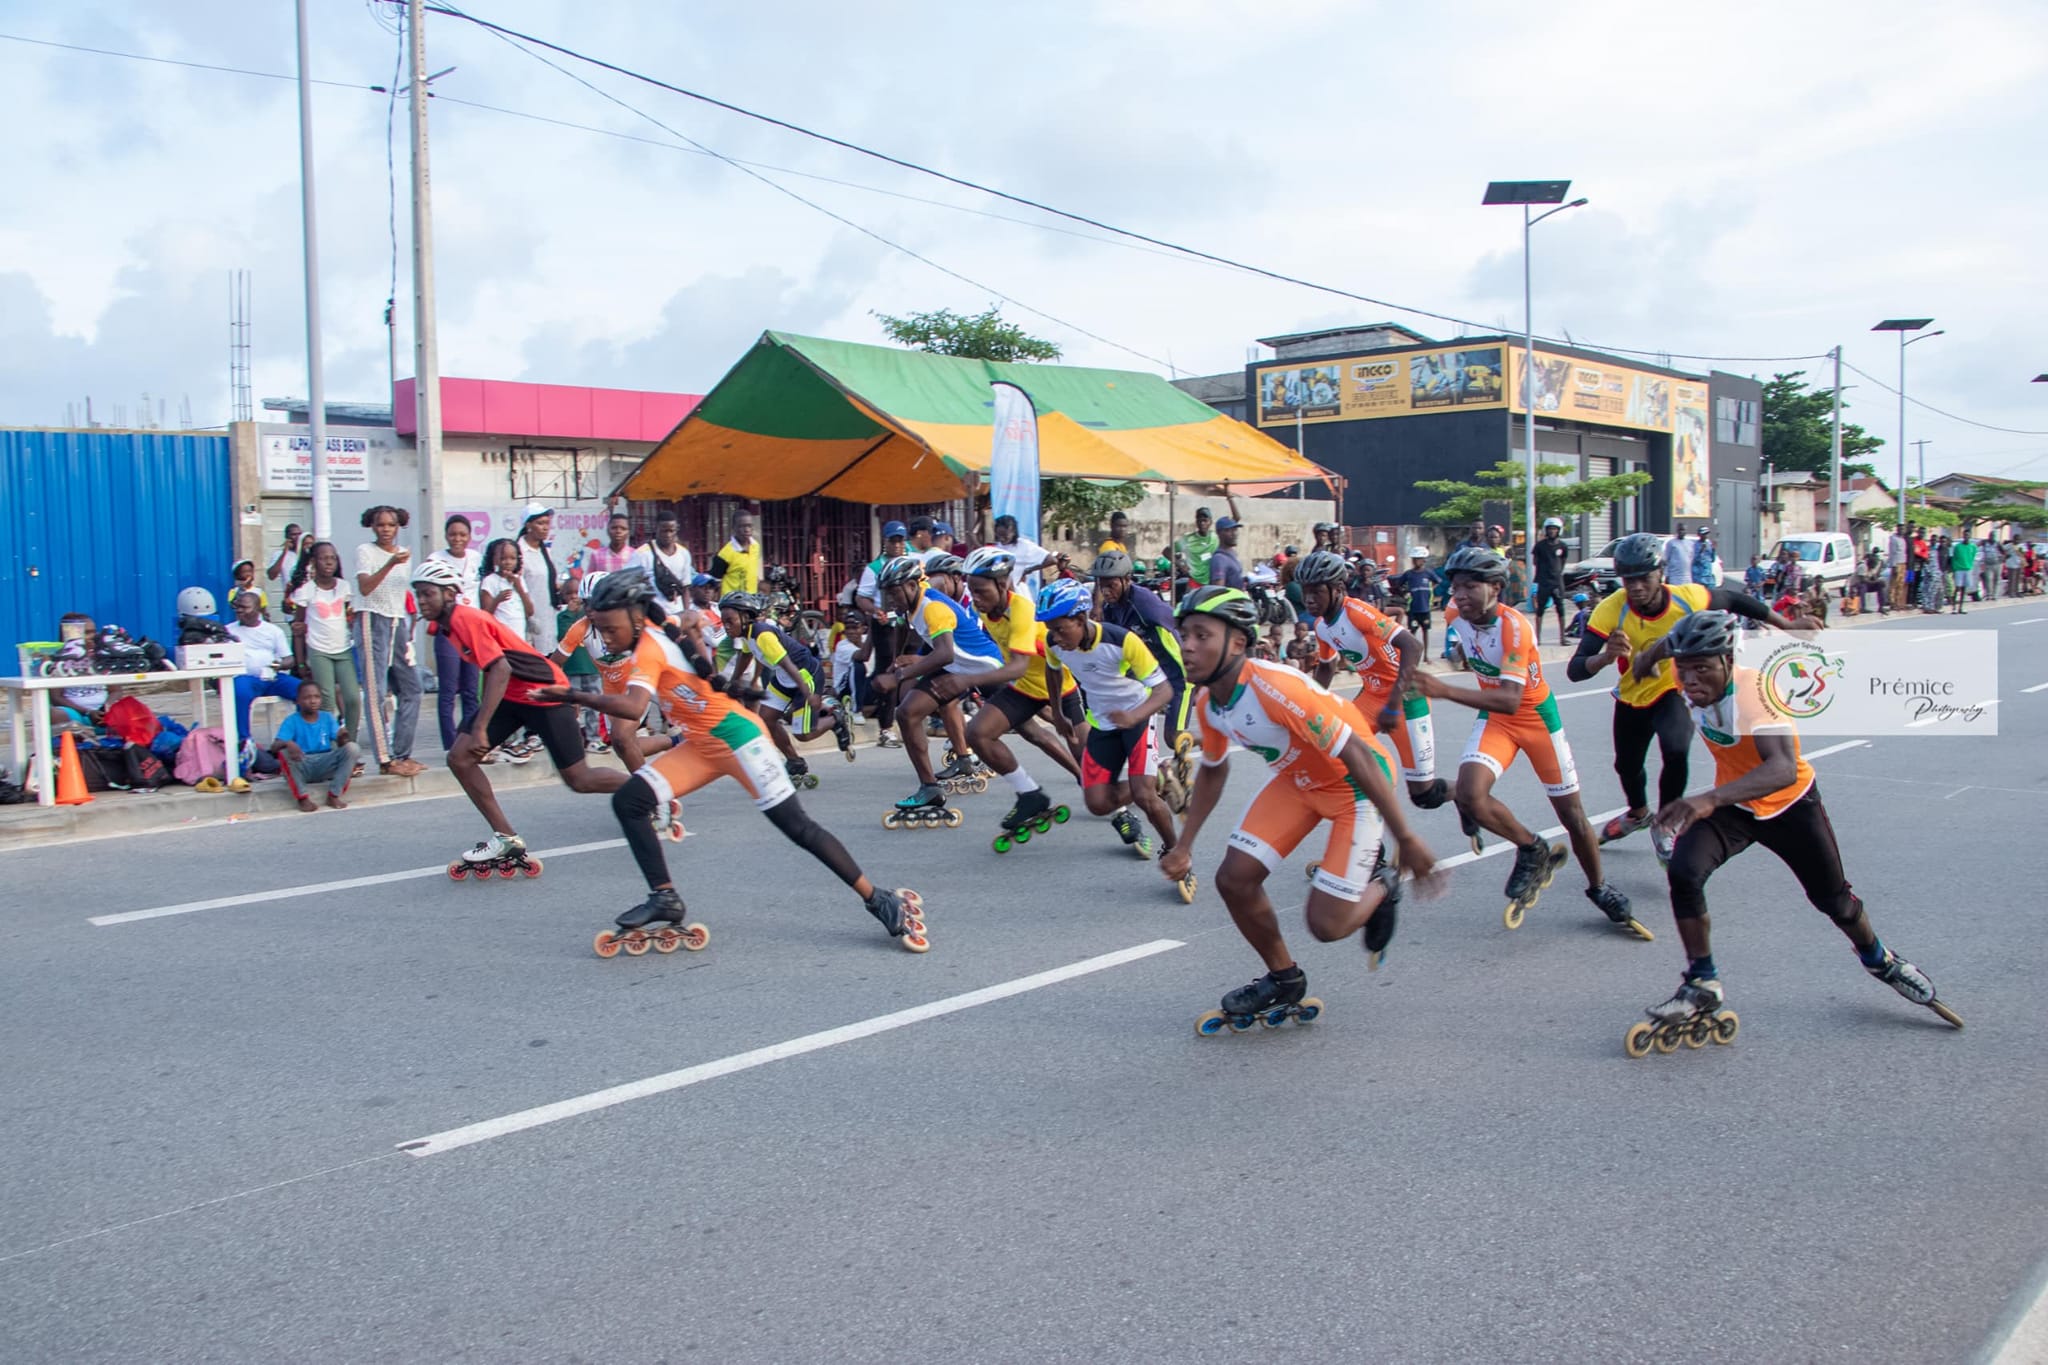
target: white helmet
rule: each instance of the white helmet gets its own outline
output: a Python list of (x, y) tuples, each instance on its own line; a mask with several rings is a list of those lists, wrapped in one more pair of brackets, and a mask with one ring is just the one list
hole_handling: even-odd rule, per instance
[(1554, 527), (1559, 529), (1563, 529), (1564, 524), (1561, 518), (1553, 516), (1546, 518), (1542, 524), (1544, 530)]
[(424, 583), (447, 589), (459, 591), (462, 585), (461, 576), (453, 566), (442, 560), (428, 559), (419, 564), (411, 576), (411, 583), (418, 584)]
[(1408, 557), (1413, 558), (1427, 558), (1428, 552), (1424, 547), (1411, 545), (1408, 550)]
[(182, 616), (211, 617), (218, 611), (216, 600), (211, 592), (204, 588), (195, 586), (181, 590), (176, 599), (177, 612)]
[(586, 599), (590, 597), (594, 590), (606, 577), (606, 571), (597, 570), (585, 573), (582, 577), (578, 586), (578, 595)]

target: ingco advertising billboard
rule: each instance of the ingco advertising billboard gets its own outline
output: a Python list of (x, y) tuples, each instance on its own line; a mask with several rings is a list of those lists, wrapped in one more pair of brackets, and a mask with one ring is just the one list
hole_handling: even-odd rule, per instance
[[(1620, 364), (1556, 355), (1539, 347), (1536, 352), (1535, 407), (1538, 415), (1665, 433), (1673, 431), (1675, 388), (1688, 382), (1667, 376)], [(1521, 348), (1512, 348), (1514, 411), (1525, 411), (1523, 372), (1526, 352)], [(1704, 383), (1694, 386), (1704, 392)]]
[(1256, 369), (1257, 423), (1270, 426), (1402, 416), (1448, 409), (1500, 408), (1505, 406), (1504, 346), (1495, 343), (1470, 347), (1441, 347), (1387, 352), (1302, 365), (1276, 365)]

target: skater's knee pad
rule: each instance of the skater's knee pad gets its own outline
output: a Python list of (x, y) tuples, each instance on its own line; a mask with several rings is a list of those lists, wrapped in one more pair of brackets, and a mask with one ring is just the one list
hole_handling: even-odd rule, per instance
[(772, 824), (793, 842), (810, 850), (821, 829), (803, 808), (798, 800), (793, 796), (767, 809), (764, 813)]
[(657, 810), (659, 803), (655, 793), (650, 785), (637, 774), (615, 791), (611, 803), (614, 814), (623, 822), (646, 820), (651, 818)]
[(1833, 897), (1815, 901), (1816, 907), (1839, 926), (1847, 926), (1857, 921), (1864, 914), (1864, 903), (1845, 883)]
[(1418, 792), (1412, 795), (1411, 800), (1418, 809), (1433, 810), (1441, 807), (1451, 796), (1450, 785), (1443, 779), (1439, 778), (1434, 780)]

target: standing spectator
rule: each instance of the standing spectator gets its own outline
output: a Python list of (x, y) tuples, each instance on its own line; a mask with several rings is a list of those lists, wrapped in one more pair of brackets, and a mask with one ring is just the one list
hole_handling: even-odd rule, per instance
[(1214, 518), (1210, 509), (1204, 505), (1195, 512), (1194, 531), (1175, 540), (1172, 546), (1177, 563), (1182, 564), (1187, 577), (1196, 587), (1208, 585), (1211, 558), (1220, 543), (1213, 531)]
[(545, 656), (553, 652), (557, 642), (554, 623), (556, 610), (562, 606), (561, 578), (552, 559), (549, 546), (554, 510), (534, 501), (528, 504), (519, 537), (520, 571), (529, 604), (528, 639), (537, 652)]
[(344, 726), (351, 734), (358, 733), (362, 718), (362, 696), (351, 642), (350, 609), (352, 595), (341, 577), (341, 558), (332, 542), (303, 540), (304, 551), (293, 573), (287, 602), (294, 610), (294, 632), (303, 646), (306, 666), (302, 673), (317, 686), (322, 698), (340, 698)]
[(324, 782), (328, 785), (327, 805), (338, 810), (348, 806), (342, 798), (360, 761), (360, 751), (345, 729), (339, 728), (334, 714), (322, 709), (324, 695), (317, 683), (307, 681), (298, 690), (296, 711), (281, 723), (271, 748), (283, 767), (290, 788), (301, 811), (312, 813), (317, 808), (306, 790), (315, 783)]
[[(426, 769), (411, 757), (423, 689), (413, 656), (408, 587), (411, 551), (398, 543), (398, 533), (410, 520), (404, 509), (381, 505), (364, 511), (360, 524), (373, 532), (374, 542), (356, 547), (356, 583), (359, 594), (355, 624), (365, 691), (365, 709), (372, 746), (383, 774), (412, 778)], [(397, 705), (388, 735), (383, 724), (381, 700), (387, 686)]]
[(1135, 562), (1136, 554), (1132, 549), (1128, 514), (1120, 510), (1112, 513), (1109, 519), (1109, 537), (1098, 545), (1097, 555), (1118, 552), (1130, 554)]
[(1978, 554), (1978, 548), (1972, 539), (1965, 537), (1952, 544), (1950, 551), (1950, 563), (1954, 597), (1952, 610), (1956, 614), (1965, 614), (1964, 598), (1972, 589), (1975, 579)]
[(1935, 557), (1939, 538), (1930, 534), (1931, 528), (1915, 528), (1912, 541), (1917, 590), (1915, 601), (1923, 612), (1935, 612), (1939, 610), (1938, 562)]
[[(451, 638), (437, 634), (433, 636), (437, 685), (437, 715), (439, 732), (444, 752), (452, 750), (457, 736), (470, 728), (479, 708), (479, 669), (462, 659)], [(483, 554), (471, 547), (474, 531), (472, 523), (461, 515), (447, 517), (444, 527), (444, 547), (431, 552), (428, 558), (454, 567), (459, 579), (458, 601), (465, 606), (479, 607)]]
[(1910, 563), (1908, 539), (1902, 528), (1895, 526), (1887, 539), (1885, 558), (1888, 579), (1886, 612), (1893, 608), (1903, 608), (1906, 602), (1906, 578)]
[(755, 521), (752, 513), (742, 510), (734, 515), (732, 536), (712, 559), (708, 572), (720, 581), (720, 595), (736, 592), (758, 593), (762, 572), (762, 548), (755, 536)]
[(1469, 548), (1482, 549), (1487, 548), (1486, 527), (1482, 520), (1475, 520), (1470, 529), (1466, 538), (1453, 547), (1452, 553), (1455, 554), (1458, 549)]
[(232, 600), (235, 620), (225, 628), (229, 636), (244, 646), (244, 673), (234, 679), (238, 734), (245, 742), (250, 736), (251, 709), (255, 699), (264, 695), (295, 701), (301, 686), (299, 678), (277, 674), (278, 664), (290, 665), (294, 651), (283, 629), (263, 617), (259, 593), (246, 589)]
[(1217, 547), (1210, 556), (1208, 565), (1209, 585), (1243, 590), (1245, 586), (1245, 572), (1236, 551), (1239, 536), (1240, 524), (1234, 517), (1226, 516), (1215, 523)]
[(1994, 535), (1987, 535), (1983, 540), (1978, 564), (1981, 570), (1982, 596), (1984, 601), (1994, 601), (1999, 597), (2004, 580), (2005, 555)]
[(1505, 553), (1504, 548), (1507, 539), (1505, 529), (1501, 526), (1497, 524), (1486, 527), (1483, 542), (1484, 547), (1499, 553)]
[(1873, 548), (1868, 553), (1863, 564), (1860, 609), (1866, 613), (1874, 611), (1884, 615), (1889, 611), (1886, 596), (1888, 577), (1881, 552)]
[(625, 568), (634, 561), (637, 553), (630, 545), (630, 520), (624, 512), (613, 512), (606, 522), (606, 545), (587, 552), (584, 562), (585, 572), (610, 572)]
[(1562, 536), (1563, 524), (1561, 518), (1551, 517), (1543, 521), (1542, 534), (1534, 546), (1535, 578), (1532, 621), (1539, 643), (1543, 617), (1547, 606), (1553, 605), (1559, 625), (1560, 643), (1564, 643), (1564, 633), (1567, 625), (1563, 577), (1565, 563), (1569, 550)]
[(528, 634), (528, 625), (534, 610), (534, 603), (528, 592), (522, 571), (520, 541), (502, 538), (490, 543), (486, 550), (485, 561), (488, 571), (480, 581), (478, 605), (524, 639)]
[[(577, 648), (558, 661), (572, 691), (594, 693), (602, 691), (601, 675), (584, 641), (579, 643)], [(609, 747), (600, 736), (599, 713), (593, 709), (578, 707), (586, 753), (606, 753)], [(583, 615), (583, 606), (578, 588), (571, 585), (564, 605), (556, 615), (555, 625), (558, 641)]]
[(1693, 552), (1693, 576), (1696, 583), (1712, 588), (1720, 586), (1721, 576), (1717, 546), (1712, 538), (1710, 526), (1702, 525), (1698, 530)]
[[(1786, 546), (1779, 551), (1776, 569), (1776, 597), (1774, 605), (1781, 615), (1797, 615), (1800, 609), (1800, 602), (1804, 595), (1806, 574), (1799, 556), (1793, 548)], [(1780, 604), (1785, 603), (1789, 598), (1791, 610)]]
[(1765, 589), (1767, 571), (1758, 554), (1751, 554), (1748, 568), (1744, 571), (1744, 580), (1745, 590), (1751, 595), (1761, 598)]
[(1674, 522), (1673, 533), (1663, 548), (1663, 561), (1666, 587), (1674, 587), (1693, 583), (1693, 543), (1687, 540), (1682, 522)]
[(1418, 637), (1426, 658), (1436, 578), (1426, 568), (1427, 554), (1422, 546), (1412, 546), (1408, 548), (1410, 569), (1396, 576), (1390, 586), (1405, 603), (1408, 629)]
[(671, 617), (680, 618), (685, 608), (689, 587), (697, 575), (689, 548), (679, 540), (679, 520), (673, 511), (662, 511), (657, 518), (654, 538), (633, 551), (629, 562), (639, 564), (648, 569), (665, 612)]
[(284, 567), (287, 558), (299, 554), (302, 548), (303, 532), (297, 522), (285, 526), (283, 542), (277, 554), (266, 570), (266, 578), (271, 581), (288, 581), (291, 571)]
[(1006, 514), (996, 518), (993, 527), (995, 544), (1014, 556), (1015, 562), (1011, 578), (1034, 602), (1041, 585), (1040, 570), (1051, 569), (1056, 575), (1063, 566), (1037, 542), (1020, 534), (1019, 524), (1014, 516)]

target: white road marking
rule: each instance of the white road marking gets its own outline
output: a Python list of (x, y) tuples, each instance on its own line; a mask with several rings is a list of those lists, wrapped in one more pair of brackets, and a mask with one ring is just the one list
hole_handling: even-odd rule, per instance
[[(434, 866), (289, 887), (92, 917), (89, 923), (101, 927), (243, 905), (274, 902), (285, 899), (446, 875), (446, 863)], [(595, 851), (625, 847), (623, 838), (531, 851), (531, 856), (542, 860)]]
[(417, 1157), (430, 1156), (639, 1099), (663, 1093), (875, 1035), (1095, 973), (1185, 946), (1180, 940), (1160, 939), (1039, 973), (727, 1057), (397, 1144), (399, 1149)]
[(2048, 689), (2048, 683), (2044, 683), (2022, 689), (2023, 694), (2034, 694)]
[[(1937, 724), (1952, 717), (1933, 715), (1906, 724), (1903, 728), (1921, 728)], [(1988, 709), (2000, 704), (1998, 699), (1991, 699), (1973, 704), (1977, 709)]]
[(2014, 626), (2040, 623), (2044, 621), (2048, 621), (2048, 616), (2041, 618), (2030, 618), (2008, 623)]
[(2048, 1365), (2048, 1269), (2039, 1275), (2039, 1286), (2027, 1306), (2004, 1334), (1994, 1353), (1988, 1346), (1981, 1358), (1988, 1365)]
[(1601, 687), (1588, 690), (1565, 694), (1555, 694), (1557, 700), (1566, 700), (1589, 696), (1602, 695), (1612, 695), (1612, 687)]
[(1934, 633), (1922, 636), (1913, 637), (1908, 643), (1916, 643), (1929, 642), (1963, 634), (1963, 631), (1954, 630)]
[(1865, 739), (1857, 739), (1843, 742), (1802, 754), (1809, 761), (1856, 748), (1871, 746), (1872, 741)]

